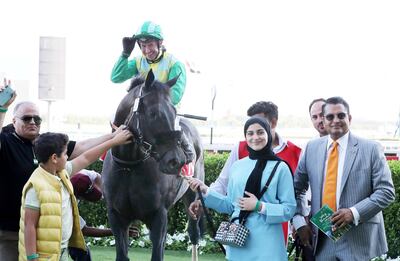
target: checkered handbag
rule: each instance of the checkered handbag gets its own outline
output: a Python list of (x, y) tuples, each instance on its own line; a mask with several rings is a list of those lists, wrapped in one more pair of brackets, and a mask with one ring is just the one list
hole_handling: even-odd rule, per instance
[(243, 247), (250, 232), (248, 228), (243, 225), (238, 223), (234, 223), (234, 221), (239, 218), (234, 218), (231, 222), (227, 221), (223, 221), (220, 225), (216, 232), (215, 239), (217, 241), (221, 243), (221, 244), (238, 247)]

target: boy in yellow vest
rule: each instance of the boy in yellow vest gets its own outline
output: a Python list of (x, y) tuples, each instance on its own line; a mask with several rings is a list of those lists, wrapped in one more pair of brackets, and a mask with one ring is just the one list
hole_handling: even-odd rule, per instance
[(19, 236), (19, 261), (32, 260), (49, 260), (56, 261), (60, 260), (64, 261), (68, 260), (67, 246), (79, 248), (86, 250), (84, 239), (79, 224), (79, 214), (76, 200), (69, 177), (93, 162), (105, 151), (116, 145), (129, 143), (132, 135), (128, 130), (124, 130), (121, 126), (117, 131), (118, 133), (111, 139), (85, 152), (71, 161), (67, 161), (67, 152), (68, 136), (60, 133), (45, 133), (39, 136), (35, 142), (35, 152), (39, 165), (23, 188)]

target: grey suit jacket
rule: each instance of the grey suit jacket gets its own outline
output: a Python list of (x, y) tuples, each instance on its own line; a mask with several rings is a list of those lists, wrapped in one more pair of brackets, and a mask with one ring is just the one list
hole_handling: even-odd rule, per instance
[[(350, 133), (348, 142), (343, 171), (338, 208), (346, 208), (355, 207), (360, 215), (360, 222), (358, 226), (354, 227), (343, 236), (338, 242), (345, 239), (351, 252), (360, 257), (365, 257), (364, 261), (388, 252), (382, 210), (395, 200), (395, 193), (391, 173), (383, 153), (380, 148), (378, 143), (357, 137)], [(321, 208), (322, 193), (325, 171), (325, 163), (327, 155), (327, 147), (328, 137), (327, 136), (310, 141), (307, 145), (304, 153), (299, 163), (294, 176), (294, 182), (297, 204), (297, 213), (301, 215), (304, 211), (301, 201), (304, 200), (304, 192), (310, 184), (312, 194), (311, 205), (311, 214), (316, 213)], [(313, 226), (316, 237), (318, 240), (318, 230)], [(314, 240), (314, 251), (318, 243), (317, 240)]]

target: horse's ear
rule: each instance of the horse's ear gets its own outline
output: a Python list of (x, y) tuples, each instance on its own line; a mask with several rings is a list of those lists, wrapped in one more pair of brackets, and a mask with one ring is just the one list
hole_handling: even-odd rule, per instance
[(181, 74), (181, 72), (179, 75), (170, 80), (165, 83), (167, 85), (170, 87), (174, 86), (176, 83)]
[(151, 88), (149, 87), (153, 84), (155, 77), (152, 71), (152, 70), (151, 68), (147, 75), (145, 82), (145, 88)]

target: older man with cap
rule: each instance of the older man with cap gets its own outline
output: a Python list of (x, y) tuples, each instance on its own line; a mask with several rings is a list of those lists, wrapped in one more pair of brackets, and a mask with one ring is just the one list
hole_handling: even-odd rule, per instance
[[(85, 200), (93, 202), (97, 202), (102, 198), (101, 181), (101, 175), (95, 171), (91, 170), (84, 169), (71, 177), (71, 182), (73, 186), (74, 190), (74, 194), (78, 200)], [(101, 228), (91, 227), (87, 226), (86, 221), (80, 216), (80, 224), (82, 232), (84, 236), (96, 237), (100, 237), (113, 236), (112, 230), (108, 228)], [(89, 247), (87, 247), (87, 252), (81, 250), (73, 247), (69, 247), (69, 253), (71, 257), (74, 261), (88, 261), (92, 260), (90, 254)], [(129, 236), (134, 237), (138, 237), (139, 233), (138, 229), (135, 227), (130, 227), (129, 232)]]
[(79, 201), (81, 199), (93, 202), (99, 201), (102, 197), (101, 184), (101, 175), (95, 171), (91, 170), (84, 169), (70, 178), (74, 188), (74, 194)]

